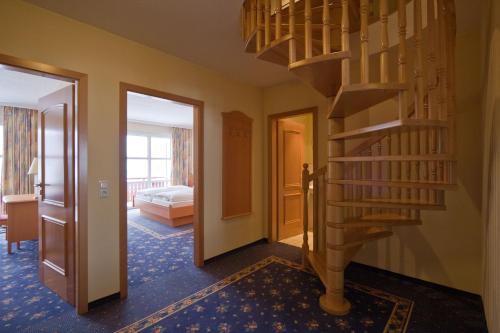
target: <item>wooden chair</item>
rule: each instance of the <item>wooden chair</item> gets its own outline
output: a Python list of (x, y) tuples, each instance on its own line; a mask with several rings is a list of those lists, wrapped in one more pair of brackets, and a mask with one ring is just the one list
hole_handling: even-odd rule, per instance
[[(0, 214), (0, 226), (6, 226), (4, 227), (8, 228), (8, 215), (6, 214)], [(17, 245), (17, 249), (20, 249), (20, 243), (18, 240)], [(7, 250), (9, 250), (8, 252), (10, 255), (10, 249)], [(6, 236), (7, 238), (7, 233)]]

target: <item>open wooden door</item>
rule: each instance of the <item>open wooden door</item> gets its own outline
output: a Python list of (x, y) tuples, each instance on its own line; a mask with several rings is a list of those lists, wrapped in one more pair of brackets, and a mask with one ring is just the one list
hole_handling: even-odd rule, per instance
[(75, 143), (74, 138), (75, 86), (71, 85), (40, 99), (39, 104), (39, 148), (38, 152), (39, 168), (39, 185), (39, 229), (39, 272), (41, 281), (49, 288), (70, 304), (75, 305), (75, 200), (74, 151)]
[(277, 152), (278, 156), (277, 160), (278, 198), (278, 240), (297, 235), (303, 232), (302, 219), (303, 194), (301, 187), (302, 166), (304, 162), (304, 125), (288, 120), (279, 120), (277, 128)]

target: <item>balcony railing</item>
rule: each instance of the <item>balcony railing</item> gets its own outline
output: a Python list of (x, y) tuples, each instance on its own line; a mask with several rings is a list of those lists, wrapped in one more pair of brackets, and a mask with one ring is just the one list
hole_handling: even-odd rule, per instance
[(138, 191), (149, 188), (154, 188), (165, 187), (169, 185), (170, 181), (165, 178), (151, 178), (151, 181), (147, 178), (127, 178), (127, 202), (132, 202), (135, 195)]

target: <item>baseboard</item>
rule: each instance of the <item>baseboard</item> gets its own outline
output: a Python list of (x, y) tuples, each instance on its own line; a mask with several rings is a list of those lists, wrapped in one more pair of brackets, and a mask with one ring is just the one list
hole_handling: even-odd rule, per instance
[(225, 257), (247, 248), (260, 244), (267, 244), (268, 242), (267, 238), (263, 238), (258, 240), (242, 246), (229, 251), (223, 253), (205, 260), (204, 263), (207, 264), (211, 262)]
[(443, 285), (433, 282), (428, 281), (398, 273), (394, 272), (384, 269), (361, 263), (353, 261), (349, 265), (353, 264), (354, 265), (359, 266), (365, 269), (380, 273), (400, 279), (405, 279), (417, 284), (435, 289), (438, 289), (448, 293), (451, 293), (458, 296), (473, 298), (480, 298), (482, 297), (478, 294)]
[(115, 300), (119, 300), (120, 298), (120, 293), (118, 292), (113, 294), (112, 294), (99, 299), (93, 301), (88, 304), (88, 306), (89, 310), (90, 310), (97, 307)]

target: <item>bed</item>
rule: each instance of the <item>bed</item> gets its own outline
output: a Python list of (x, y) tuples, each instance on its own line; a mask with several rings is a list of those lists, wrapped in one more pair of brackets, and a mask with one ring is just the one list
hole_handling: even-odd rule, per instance
[(141, 215), (172, 227), (177, 227), (183, 225), (192, 223), (194, 211), (193, 200), (193, 187), (180, 185), (166, 187), (145, 189), (137, 192), (133, 199), (133, 206), (139, 209)]

